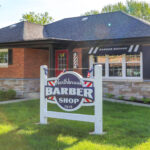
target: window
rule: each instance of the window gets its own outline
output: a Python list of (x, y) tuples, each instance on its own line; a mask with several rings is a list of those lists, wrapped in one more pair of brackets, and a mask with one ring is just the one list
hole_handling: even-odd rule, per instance
[(103, 56), (93, 56), (93, 63), (98, 63), (102, 65), (102, 71), (103, 77), (112, 79), (116, 77), (116, 79), (126, 78), (127, 79), (135, 77), (136, 78), (140, 78), (141, 80), (142, 74), (142, 63), (141, 61), (142, 53), (135, 55), (113, 55), (107, 56), (109, 55)]
[(126, 58), (126, 76), (129, 77), (140, 77), (140, 55), (127, 55)]
[(8, 50), (6, 49), (0, 49), (0, 66), (3, 66), (8, 65)]
[(66, 68), (66, 64), (67, 66), (66, 61), (67, 56), (66, 58), (66, 53), (59, 53), (58, 58), (58, 66), (59, 70), (67, 69)]
[(106, 60), (106, 56), (95, 56), (94, 61), (94, 62), (102, 65), (102, 76), (105, 76), (105, 66)]
[(108, 60), (109, 58), (109, 76), (122, 76), (122, 55), (118, 56), (109, 56)]

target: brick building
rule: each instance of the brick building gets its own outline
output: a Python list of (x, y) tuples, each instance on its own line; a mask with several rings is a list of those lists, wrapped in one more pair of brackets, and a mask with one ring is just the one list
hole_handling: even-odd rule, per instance
[(149, 69), (150, 59), (149, 61), (150, 53), (150, 24), (144, 21), (121, 12), (117, 11), (118, 12), (100, 14), (98, 15), (84, 16), (64, 19), (44, 26), (39, 25), (27, 22), (20, 22), (10, 26), (0, 29), (0, 89), (16, 89), (18, 97), (33, 97), (38, 95), (40, 89), (39, 88), (40, 66), (43, 65), (48, 65), (50, 69), (48, 74), (51, 76), (58, 76), (64, 69), (69, 70), (73, 70), (78, 72), (85, 77), (89, 68), (94, 67), (94, 65), (98, 63), (103, 66), (103, 92), (115, 94), (116, 96), (123, 95), (127, 97), (134, 96), (138, 98), (146, 97), (150, 97), (150, 73)]

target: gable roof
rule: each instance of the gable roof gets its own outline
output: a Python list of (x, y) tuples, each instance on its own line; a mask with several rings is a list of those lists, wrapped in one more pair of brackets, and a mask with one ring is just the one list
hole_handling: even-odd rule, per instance
[(37, 40), (54, 39), (78, 41), (100, 40), (115, 39), (135, 38), (146, 37), (150, 37), (150, 23), (129, 15), (120, 11), (115, 12), (98, 14), (98, 15), (83, 16), (63, 19), (47, 25), (43, 26), (32, 23), (26, 22), (20, 22), (16, 24), (0, 29), (0, 43), (13, 42), (32, 40)]
[(73, 40), (78, 41), (97, 40), (114, 39), (128, 38), (143, 37), (150, 37), (150, 24), (146, 22), (126, 14), (120, 11), (116, 11), (118, 12), (104, 13), (96, 15), (85, 16), (70, 18), (65, 19), (49, 24), (44, 27), (44, 36), (47, 37), (51, 37), (64, 38)]

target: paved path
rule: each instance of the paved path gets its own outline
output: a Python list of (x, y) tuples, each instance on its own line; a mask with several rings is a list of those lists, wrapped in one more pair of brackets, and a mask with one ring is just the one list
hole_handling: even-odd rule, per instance
[(128, 104), (138, 106), (146, 107), (150, 107), (150, 104), (145, 104), (133, 102), (126, 101), (113, 99), (107, 98), (103, 98), (105, 101), (114, 102), (125, 104)]
[[(0, 101), (0, 104), (4, 104), (15, 103), (26, 101), (30, 101), (31, 99), (15, 99), (17, 100), (12, 100), (4, 101)], [(34, 99), (32, 99), (32, 100), (33, 100)]]

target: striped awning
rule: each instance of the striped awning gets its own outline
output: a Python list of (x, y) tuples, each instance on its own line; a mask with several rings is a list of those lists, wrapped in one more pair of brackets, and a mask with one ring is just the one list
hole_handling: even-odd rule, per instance
[(140, 45), (131, 45), (127, 46), (120, 46), (104, 47), (97, 46), (95, 47), (91, 47), (88, 53), (90, 55), (101, 55), (99, 56), (104, 55), (114, 55), (129, 54), (136, 54), (140, 52)]

